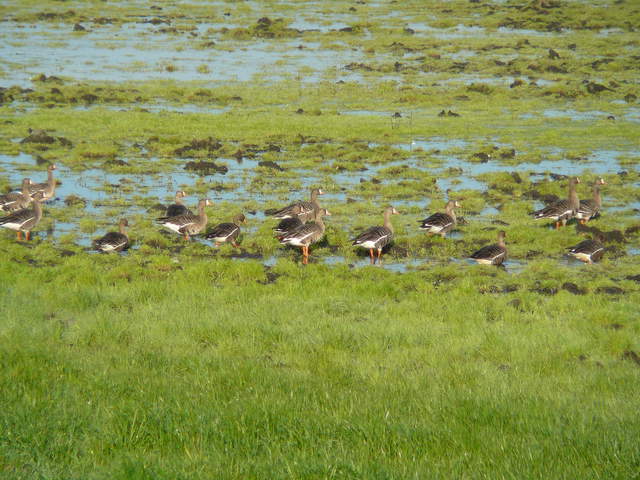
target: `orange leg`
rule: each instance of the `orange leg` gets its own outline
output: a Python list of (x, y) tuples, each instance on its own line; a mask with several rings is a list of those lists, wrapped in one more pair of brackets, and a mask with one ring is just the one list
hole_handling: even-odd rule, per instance
[(17, 240), (20, 241), (22, 239), (22, 235), (20, 230), (17, 230), (16, 232), (17, 236)]
[(371, 265), (375, 263), (374, 255), (374, 251), (372, 247), (371, 249), (369, 249)]
[(304, 265), (308, 264), (308, 246), (303, 246), (302, 249), (303, 259), (303, 263)]
[(382, 251), (382, 249), (378, 249), (378, 256), (377, 258), (379, 263), (381, 261)]
[(239, 244), (237, 242), (233, 241), (232, 244), (235, 248), (239, 248)]
[(191, 240), (190, 239), (189, 234), (187, 233), (184, 234), (184, 239), (187, 241)]
[(27, 241), (29, 241), (31, 237), (30, 235), (30, 231), (26, 231), (25, 233), (25, 237)]
[(584, 225), (588, 222), (587, 221), (586, 219), (580, 219), (580, 224)]
[(556, 221), (555, 224), (555, 229), (559, 229), (560, 227), (561, 222), (560, 221)]

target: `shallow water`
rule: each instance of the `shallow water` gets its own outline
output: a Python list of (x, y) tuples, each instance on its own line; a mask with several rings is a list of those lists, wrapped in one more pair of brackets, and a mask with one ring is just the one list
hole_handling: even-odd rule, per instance
[[(307, 72), (299, 78), (303, 81), (317, 81), (325, 70), (336, 69), (357, 60), (357, 53), (349, 49), (332, 50), (324, 48), (318, 43), (299, 40), (272, 42), (261, 40), (247, 41), (243, 43), (224, 41), (225, 48), (194, 48), (192, 44), (206, 41), (193, 39), (185, 34), (181, 35), (158, 33), (155, 26), (148, 24), (130, 24), (103, 26), (93, 25), (88, 33), (72, 33), (72, 26), (46, 23), (30, 24), (19, 24), (4, 21), (0, 35), (0, 57), (12, 65), (0, 78), (0, 86), (29, 85), (32, 77), (41, 73), (80, 80), (103, 81), (144, 81), (154, 79), (169, 79), (177, 81), (199, 81), (207, 83), (226, 81), (249, 81), (268, 72), (271, 79), (285, 78), (300, 70), (311, 69), (314, 73)], [(197, 71), (206, 65), (208, 72)], [(175, 71), (166, 71), (169, 66)], [(203, 24), (201, 28), (212, 27)]]

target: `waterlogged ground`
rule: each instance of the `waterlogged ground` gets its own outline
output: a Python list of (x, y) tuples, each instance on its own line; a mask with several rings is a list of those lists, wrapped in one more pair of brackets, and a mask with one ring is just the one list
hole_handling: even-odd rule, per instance
[[(0, 191), (13, 191), (25, 177), (44, 182), (47, 164), (56, 163), (57, 190), (30, 244), (16, 244), (13, 232), (0, 232), (4, 274), (21, 278), (32, 268), (82, 283), (81, 269), (92, 263), (105, 270), (106, 284), (168, 278), (172, 275), (201, 279), (199, 271), (214, 268), (217, 281), (241, 288), (246, 278), (258, 278), (248, 295), (284, 290), (293, 294), (302, 282), (318, 282), (331, 307), (321, 307), (328, 317), (350, 315), (358, 309), (349, 301), (372, 303), (371, 293), (399, 288), (409, 296), (434, 295), (442, 287), (462, 306), (448, 313), (458, 319), (479, 297), (496, 299), (500, 306), (483, 312), (495, 319), (523, 315), (539, 318), (548, 304), (582, 319), (584, 303), (602, 310), (619, 337), (595, 340), (608, 346), (597, 355), (600, 363), (624, 361), (637, 382), (637, 318), (640, 229), (640, 39), (640, 3), (628, 1), (557, 1), (544, 8), (524, 1), (437, 2), (139, 2), (3, 2), (0, 11)], [(213, 225), (243, 211), (248, 219), (239, 248), (215, 247), (201, 237), (187, 243), (153, 224), (177, 190), (186, 190), (190, 207), (206, 196), (214, 203), (207, 211)], [(298, 251), (280, 246), (271, 233), (275, 222), (264, 212), (307, 197), (312, 187), (324, 188), (321, 204), (330, 210), (325, 241), (313, 247), (310, 266), (300, 266)], [(554, 198), (566, 196), (567, 176), (580, 176), (579, 198), (591, 198), (591, 184), (604, 177), (602, 215), (583, 229), (572, 223), (558, 232), (527, 215)], [(382, 209), (392, 203), (402, 214), (393, 218), (397, 237), (380, 268), (369, 267), (366, 253), (353, 250), (350, 240), (362, 228), (381, 223)], [(426, 237), (417, 228), (419, 220), (443, 208), (448, 195), (462, 203), (460, 224), (447, 240)], [(122, 216), (129, 218), (132, 247), (127, 253), (107, 259), (91, 251), (91, 240), (113, 229)], [(494, 242), (497, 231), (506, 230), (509, 258), (505, 269), (485, 269), (465, 260), (479, 246)], [(567, 248), (598, 232), (605, 235), (607, 251), (601, 264), (588, 266), (565, 257)], [(334, 277), (363, 285), (335, 304), (325, 281)], [(422, 470), (411, 463), (402, 478)], [(94, 304), (78, 299), (78, 312)], [(416, 309), (398, 307), (399, 318)], [(432, 305), (416, 311), (441, 311)], [(624, 468), (608, 472), (623, 477)]]

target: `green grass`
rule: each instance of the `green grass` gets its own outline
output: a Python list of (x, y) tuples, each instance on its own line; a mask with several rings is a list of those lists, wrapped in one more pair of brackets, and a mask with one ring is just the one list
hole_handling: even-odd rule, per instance
[[(20, 84), (0, 91), (0, 154), (30, 154), (18, 168), (0, 164), (0, 190), (9, 192), (18, 171), (40, 181), (47, 160), (80, 173), (93, 168), (121, 176), (116, 185), (100, 179), (91, 187), (101, 198), (47, 204), (34, 241), (16, 244), (12, 232), (0, 231), (0, 479), (101, 479), (336, 478), (639, 479), (640, 300), (637, 213), (632, 205), (638, 201), (637, 38), (640, 10), (636, 2), (557, 0), (546, 10), (524, 1), (287, 2), (154, 3), (155, 10), (142, 2), (6, 1), (0, 7), (9, 28), (21, 24), (8, 45), (28, 45), (35, 26), (48, 47), (72, 43), (79, 37), (118, 56), (126, 28), (134, 45), (197, 61), (136, 62), (105, 72), (165, 71), (165, 80), (108, 82), (46, 77), (18, 59), (0, 68), (3, 80), (19, 70), (33, 75), (31, 90)], [(258, 259), (231, 259), (232, 247), (213, 248), (161, 233), (152, 220), (178, 187), (189, 191), (189, 203), (222, 190), (239, 194), (208, 209), (211, 223), (229, 220), (230, 213), (260, 211), (308, 195), (308, 177), (332, 195), (322, 204), (330, 209), (325, 243), (312, 247), (312, 264), (300, 266), (298, 250), (281, 248), (272, 237), (273, 222), (249, 215), (240, 250)], [(624, 243), (610, 242), (603, 262), (589, 266), (562, 261), (566, 248), (584, 239), (571, 226), (554, 232), (526, 215), (537, 206), (532, 193), (566, 195), (566, 183), (524, 171), (520, 164), (569, 159), (576, 170), (546, 172), (581, 175), (580, 198), (589, 198), (595, 174), (581, 164), (600, 150), (618, 150), (623, 176), (612, 170), (605, 177), (603, 216), (588, 225), (624, 233)], [(427, 238), (417, 230), (417, 220), (444, 207), (444, 183), (466, 174), (480, 152), (492, 155), (489, 165), (508, 165), (510, 171), (475, 175), (487, 188), (457, 190), (465, 220), (450, 239)], [(366, 265), (349, 241), (358, 230), (381, 222), (381, 208), (389, 203), (402, 206), (388, 263), (409, 263), (405, 274)], [(192, 158), (233, 166), (234, 157), (277, 162), (285, 171), (265, 168), (199, 178), (190, 185), (171, 185), (164, 199), (135, 184), (140, 175), (162, 183)], [(257, 43), (273, 54), (301, 44), (250, 81), (216, 81), (217, 66), (192, 53), (249, 52)], [(80, 243), (109, 229), (131, 204), (130, 233), (135, 247), (124, 256), (88, 254)], [(471, 265), (462, 260), (505, 228), (511, 263), (504, 270)], [(358, 60), (322, 72), (311, 66), (290, 67), (305, 49)], [(314, 25), (349, 25), (352, 32), (290, 30), (291, 23), (302, 18)], [(30, 127), (67, 140), (49, 144), (19, 143)], [(443, 149), (406, 149), (412, 140), (465, 141)], [(54, 239), (46, 233), (58, 222), (76, 223), (79, 228)], [(221, 145), (175, 153), (197, 138)], [(409, 32), (408, 24), (429, 26), (436, 35)], [(547, 110), (578, 112), (586, 117), (545, 116)], [(451, 37), (459, 24), (484, 30)], [(445, 171), (448, 156), (467, 163)], [(588, 90), (589, 81), (610, 88), (597, 94)], [(194, 82), (173, 81), (179, 73), (193, 73)], [(171, 22), (141, 28), (144, 18)], [(148, 106), (186, 107), (150, 113)], [(98, 209), (88, 219), (83, 201)], [(528, 31), (501, 34), (500, 26)], [(73, 33), (76, 22), (89, 31)], [(442, 110), (461, 115), (439, 117)], [(619, 29), (602, 36), (599, 29)]]
[(0, 328), (2, 346), (0, 468), (5, 478), (486, 478), (635, 478), (640, 462), (638, 446), (640, 367), (624, 353), (638, 350), (637, 287), (615, 300), (600, 294), (577, 296), (563, 291), (551, 297), (521, 289), (507, 294), (478, 294), (478, 289), (513, 282), (510, 275), (470, 266), (466, 276), (447, 277), (447, 267), (400, 275), (375, 268), (355, 270), (314, 265), (303, 267), (281, 260), (270, 273), (270, 284), (261, 263), (200, 260), (175, 263), (165, 255), (146, 256), (133, 253), (129, 257), (77, 255), (52, 266), (12, 262), (1, 265), (3, 318)]

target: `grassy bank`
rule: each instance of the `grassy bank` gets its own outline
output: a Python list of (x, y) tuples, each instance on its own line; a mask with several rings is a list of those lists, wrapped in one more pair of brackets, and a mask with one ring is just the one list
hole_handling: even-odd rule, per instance
[(261, 263), (198, 260), (180, 265), (167, 258), (132, 255), (128, 258), (78, 255), (52, 266), (11, 263), (2, 265), (2, 346), (0, 468), (5, 478), (493, 478), (498, 470), (502, 478), (634, 478), (640, 461), (637, 443), (640, 372), (638, 358), (637, 290), (621, 295), (575, 295), (562, 289), (555, 295), (503, 287), (514, 282), (511, 275), (472, 267), (465, 276), (447, 277), (441, 269), (399, 275), (372, 267), (358, 270), (318, 265), (303, 267), (284, 260), (267, 269)]

